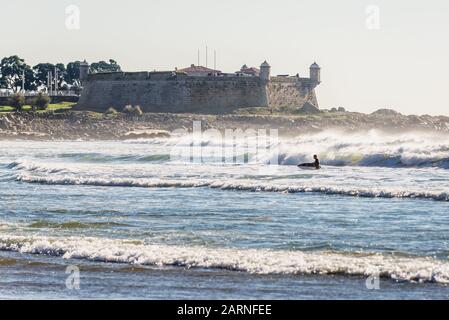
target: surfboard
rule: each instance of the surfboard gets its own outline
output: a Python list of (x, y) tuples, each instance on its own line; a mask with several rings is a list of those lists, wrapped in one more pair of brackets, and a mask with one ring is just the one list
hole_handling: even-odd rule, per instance
[(299, 168), (303, 170), (318, 170), (322, 168), (321, 166), (318, 168), (316, 168), (314, 164), (306, 163), (298, 165)]

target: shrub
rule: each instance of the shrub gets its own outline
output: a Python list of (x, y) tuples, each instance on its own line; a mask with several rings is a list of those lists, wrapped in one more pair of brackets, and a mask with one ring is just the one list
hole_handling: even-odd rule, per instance
[(143, 112), (140, 106), (138, 106), (138, 105), (134, 107), (130, 105), (128, 105), (124, 107), (123, 112), (126, 114), (134, 116), (139, 116), (143, 115)]
[(116, 115), (118, 113), (116, 109), (114, 107), (110, 107), (105, 113), (109, 115)]
[(132, 105), (126, 105), (123, 109), (123, 113), (130, 114), (132, 114), (134, 109)]
[(32, 105), (33, 109), (41, 110), (45, 110), (48, 106), (51, 100), (49, 96), (43, 93), (39, 92), (35, 98), (33, 100)]
[(14, 108), (18, 111), (22, 110), (22, 109), (25, 104), (25, 98), (23, 94), (21, 93), (14, 93), (9, 99), (9, 105)]
[(135, 106), (134, 110), (134, 114), (138, 116), (144, 115), (143, 114), (143, 112), (140, 106), (138, 105), (136, 106)]

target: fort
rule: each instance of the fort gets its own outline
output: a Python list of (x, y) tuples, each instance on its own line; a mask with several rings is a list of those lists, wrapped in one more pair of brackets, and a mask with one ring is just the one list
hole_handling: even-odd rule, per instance
[(318, 104), (315, 89), (320, 83), (320, 67), (315, 63), (310, 66), (310, 76), (306, 78), (298, 76), (271, 76), (271, 66), (265, 61), (259, 68), (250, 68), (243, 66), (241, 70), (234, 73), (224, 73), (220, 71), (193, 65), (188, 68), (173, 71), (89, 73), (89, 65), (85, 62), (80, 65), (80, 78), (84, 86), (76, 109), (89, 110), (103, 112), (112, 107), (120, 111), (127, 105), (140, 106), (144, 112), (202, 113), (213, 114), (224, 114), (229, 113), (239, 108), (252, 107), (262, 107), (273, 108), (286, 107), (293, 108), (314, 107), (318, 108)]

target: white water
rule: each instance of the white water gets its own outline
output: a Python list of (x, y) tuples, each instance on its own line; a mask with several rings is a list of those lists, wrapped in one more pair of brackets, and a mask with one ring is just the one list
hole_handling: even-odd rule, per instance
[[(200, 163), (191, 163), (189, 157), (170, 159), (173, 149), (185, 151), (192, 145), (201, 145), (204, 151), (223, 146), (218, 139), (195, 139), (188, 137), (120, 142), (42, 142), (2, 141), (0, 156), (0, 186), (4, 191), (0, 197), (0, 250), (86, 260), (148, 265), (217, 268), (260, 274), (316, 274), (369, 275), (379, 273), (386, 278), (408, 281), (449, 283), (449, 248), (447, 207), (449, 199), (449, 136), (412, 133), (393, 137), (373, 131), (368, 133), (350, 135), (331, 132), (293, 138), (281, 138), (275, 146), (279, 151), (279, 165), (266, 165), (273, 155), (273, 149), (256, 154), (248, 153), (248, 163), (230, 164), (211, 153)], [(306, 171), (296, 168), (297, 163), (311, 161), (312, 154), (319, 154), (324, 169)], [(232, 149), (232, 143), (225, 140), (224, 149)]]
[(391, 256), (376, 254), (349, 254), (330, 252), (315, 252), (275, 251), (267, 249), (232, 249), (185, 246), (174, 246), (146, 244), (141, 241), (69, 237), (71, 238), (29, 237), (1, 235), (0, 240), (0, 249), (32, 254), (42, 254), (54, 256), (61, 256), (65, 259), (85, 259), (93, 261), (124, 263), (140, 265), (167, 266), (179, 266), (191, 268), (214, 268), (248, 272), (258, 274), (336, 274), (365, 276), (372, 275), (377, 275), (397, 280), (424, 282), (449, 283), (449, 262), (426, 258)]
[(22, 160), (7, 165), (15, 173), (8, 177), (21, 182), (54, 185), (83, 185), (104, 187), (179, 188), (197, 188), (206, 187), (225, 190), (235, 190), (259, 192), (275, 192), (298, 193), (309, 192), (349, 196), (389, 198), (412, 198), (431, 199), (441, 201), (449, 201), (449, 185), (441, 183), (449, 177), (447, 169), (425, 168), (398, 169), (369, 167), (327, 167), (319, 171), (302, 171), (293, 166), (269, 166), (252, 164), (243, 166), (204, 164), (200, 166), (191, 166), (187, 164), (178, 164), (154, 163), (150, 165), (139, 163), (97, 163), (93, 166), (89, 163), (58, 162), (49, 164), (39, 161)]

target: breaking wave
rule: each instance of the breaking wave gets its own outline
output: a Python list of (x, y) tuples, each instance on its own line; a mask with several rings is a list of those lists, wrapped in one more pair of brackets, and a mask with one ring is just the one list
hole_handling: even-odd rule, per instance
[(7, 166), (8, 169), (22, 170), (30, 172), (35, 172), (51, 174), (52, 173), (59, 173), (64, 171), (64, 167), (62, 167), (58, 168), (56, 164), (46, 165), (36, 163), (29, 161), (24, 160), (20, 161), (17, 161), (13, 162), (8, 165)]
[[(249, 162), (264, 164), (269, 163), (274, 153), (277, 154), (281, 165), (294, 165), (305, 162), (310, 162), (313, 154), (318, 154), (323, 164), (329, 166), (358, 166), (398, 168), (425, 168), (432, 167), (449, 169), (449, 140), (446, 135), (431, 133), (410, 133), (391, 135), (376, 130), (372, 130), (367, 132), (350, 134), (332, 131), (328, 131), (295, 137), (262, 140), (262, 145), (258, 145), (259, 139), (255, 136), (250, 136), (245, 139), (241, 138), (231, 139), (217, 139), (206, 136), (195, 138), (191, 135), (164, 140), (163, 146), (169, 150), (173, 148), (188, 148), (194, 146), (201, 146), (205, 152), (210, 149), (228, 151), (234, 147), (247, 150)], [(215, 158), (203, 159), (204, 163), (218, 160)], [(257, 152), (254, 151), (256, 145)]]
[(259, 274), (318, 274), (322, 275), (337, 274), (352, 276), (359, 276), (378, 275), (382, 277), (400, 281), (421, 282), (429, 282), (445, 284), (449, 284), (449, 262), (428, 257), (403, 256), (367, 253), (308, 252), (262, 249), (211, 248), (195, 246), (174, 246), (154, 244), (148, 244), (143, 241), (135, 240), (116, 240), (100, 238), (90, 238), (72, 237), (64, 238), (37, 236), (33, 237), (0, 235), (0, 250), (17, 252), (27, 254), (36, 254), (56, 256), (66, 259), (82, 259), (90, 261), (155, 266), (173, 266), (189, 268), (221, 269)]
[[(337, 132), (328, 131), (314, 134), (288, 138), (284, 137), (267, 141), (267, 145), (259, 148), (257, 138), (243, 139), (214, 139), (206, 136), (196, 139), (192, 135), (161, 140), (155, 139), (140, 141), (135, 144), (123, 143), (122, 147), (126, 152), (121, 153), (119, 148), (106, 149), (102, 152), (92, 149), (87, 152), (62, 152), (55, 155), (58, 161), (67, 161), (87, 163), (142, 163), (191, 162), (191, 148), (201, 146), (202, 163), (223, 163), (225, 157), (229, 157), (230, 154), (239, 159), (245, 159), (244, 163), (259, 164), (266, 164), (273, 160), (273, 156), (277, 155), (279, 165), (296, 165), (300, 163), (312, 161), (312, 154), (318, 154), (324, 166), (349, 166), (399, 168), (436, 168), (449, 169), (449, 138), (445, 135), (417, 133), (411, 133), (396, 135), (387, 135), (372, 129), (370, 132), (345, 134)], [(23, 165), (18, 161), (17, 166)], [(147, 149), (144, 144), (149, 144)]]
[(323, 164), (333, 166), (360, 166), (402, 168), (421, 168), (433, 167), (449, 169), (449, 140), (447, 136), (431, 134), (413, 133), (398, 135), (386, 135), (374, 130), (367, 133), (359, 134), (346, 134), (326, 132), (282, 140), (279, 145), (279, 160), (281, 164), (292, 165), (311, 160), (311, 153), (320, 155)]
[(331, 195), (339, 195), (356, 197), (377, 198), (388, 198), (429, 199), (441, 201), (449, 201), (449, 192), (433, 191), (424, 191), (388, 187), (384, 189), (336, 186), (292, 185), (292, 183), (285, 185), (280, 184), (276, 185), (268, 183), (237, 181), (228, 182), (212, 180), (177, 180), (143, 179), (111, 178), (106, 179), (100, 178), (77, 177), (71, 176), (58, 176), (54, 177), (44, 176), (33, 176), (26, 174), (21, 174), (16, 177), (17, 181), (29, 183), (56, 185), (78, 185), (108, 187), (129, 187), (152, 188), (202, 188), (207, 187), (215, 189), (240, 191), (259, 192), (302, 193), (319, 193)]

